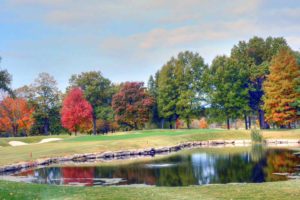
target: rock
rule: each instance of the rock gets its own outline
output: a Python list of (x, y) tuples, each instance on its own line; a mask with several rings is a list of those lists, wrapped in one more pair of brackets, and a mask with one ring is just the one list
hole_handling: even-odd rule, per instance
[(209, 145), (218, 145), (225, 144), (225, 141), (223, 140), (210, 140), (209, 143)]
[(233, 140), (225, 140), (225, 144), (234, 144), (235, 141)]

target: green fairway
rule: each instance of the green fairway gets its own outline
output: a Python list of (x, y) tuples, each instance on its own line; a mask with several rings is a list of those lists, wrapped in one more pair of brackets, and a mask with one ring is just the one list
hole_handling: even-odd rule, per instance
[(125, 132), (117, 134), (102, 135), (90, 136), (83, 136), (72, 138), (65, 141), (85, 142), (91, 141), (112, 140), (122, 140), (140, 138), (150, 137), (157, 136), (171, 136), (169, 137), (175, 136), (193, 134), (204, 134), (202, 135), (217, 133), (222, 132), (223, 130), (203, 129), (205, 130), (196, 129), (186, 130), (182, 129), (184, 130), (153, 130), (139, 131), (135, 131)]
[(139, 199), (143, 200), (172, 199), (186, 199), (190, 200), (207, 199), (211, 200), (216, 199), (222, 200), (225, 199), (231, 200), (229, 199), (260, 199), (264, 200), (268, 199), (281, 200), (287, 199), (292, 200), (297, 199), (300, 195), (300, 181), (271, 182), (267, 183), (251, 184), (235, 184), (215, 185), (201, 186), (179, 187), (76, 187), (56, 186), (52, 186), (33, 184), (17, 183), (5, 181), (0, 181), (0, 199), (14, 199), (18, 200), (23, 199), (33, 200), (31, 199), (62, 199), (66, 200), (68, 199), (72, 200), (81, 199), (103, 199), (124, 200)]

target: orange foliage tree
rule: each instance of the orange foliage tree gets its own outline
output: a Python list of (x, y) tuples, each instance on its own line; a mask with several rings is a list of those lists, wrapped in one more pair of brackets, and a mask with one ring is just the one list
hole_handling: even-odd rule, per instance
[(295, 89), (299, 84), (298, 80), (300, 76), (299, 71), (300, 66), (298, 65), (294, 54), (291, 50), (287, 49), (281, 49), (277, 55), (273, 57), (270, 67), (270, 73), (267, 78), (263, 85), (265, 94), (264, 99), (264, 105), (263, 107), (266, 113), (266, 119), (269, 123), (273, 123), (279, 126), (289, 126), (290, 128), (290, 123), (297, 121), (299, 119), (296, 108), (292, 106), (292, 105), (300, 95)]
[(21, 131), (26, 132), (27, 134), (34, 122), (32, 115), (34, 110), (29, 106), (26, 100), (19, 98), (15, 98), (6, 97), (0, 104), (0, 129), (7, 132), (11, 133), (15, 136)]
[(199, 128), (203, 129), (207, 129), (208, 128), (208, 124), (205, 118), (202, 118), (199, 122)]

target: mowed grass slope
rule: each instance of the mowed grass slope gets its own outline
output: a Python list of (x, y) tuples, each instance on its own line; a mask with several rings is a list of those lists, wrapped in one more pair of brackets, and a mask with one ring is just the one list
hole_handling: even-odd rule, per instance
[[(208, 130), (193, 129), (191, 130), (159, 130), (137, 131), (106, 135), (92, 136), (87, 135), (81, 136), (69, 136), (65, 135), (61, 136), (50, 136), (53, 137), (61, 137), (65, 139), (63, 141), (40, 144), (33, 144), (24, 146), (12, 147), (8, 146), (4, 147), (0, 147), (0, 165), (3, 165), (15, 163), (23, 161), (31, 161), (40, 158), (63, 156), (81, 153), (87, 153), (111, 151), (137, 149), (175, 145), (187, 141), (199, 141), (225, 139), (250, 139), (250, 131), (236, 130)], [(268, 138), (296, 138), (300, 139), (300, 130), (280, 131), (264, 131), (263, 134)], [(12, 140), (28, 142), (37, 142), (46, 137), (40, 136), (35, 137), (21, 138), (1, 138), (0, 143), (5, 144), (8, 140), (12, 141)]]
[(33, 184), (17, 183), (5, 181), (0, 181), (0, 199), (22, 199), (26, 200), (39, 199), (56, 199), (73, 200), (82, 199), (125, 200), (137, 199), (144, 200), (170, 199), (174, 200), (178, 199), (183, 200), (199, 200), (197, 199), (209, 200), (220, 199), (218, 200), (253, 199), (259, 199), (264, 200), (268, 199), (277, 200), (295, 200), (300, 198), (300, 180), (297, 181), (273, 182), (254, 184), (226, 184), (202, 186), (178, 187), (81, 187), (59, 186), (53, 186)]

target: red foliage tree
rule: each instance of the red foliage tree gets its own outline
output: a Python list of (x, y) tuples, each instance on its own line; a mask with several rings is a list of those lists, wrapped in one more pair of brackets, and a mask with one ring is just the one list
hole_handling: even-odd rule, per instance
[(63, 102), (63, 105), (61, 113), (62, 117), (62, 125), (67, 129), (72, 132), (75, 132), (75, 136), (76, 135), (78, 131), (87, 131), (91, 129), (92, 127), (92, 108), (88, 101), (84, 98), (82, 90), (79, 88), (74, 88), (68, 93)]
[(0, 104), (0, 130), (12, 133), (16, 136), (20, 130), (24, 131), (27, 134), (34, 122), (33, 117), (32, 119), (32, 114), (34, 110), (30, 108), (26, 100), (19, 98), (15, 98), (15, 99), (8, 97), (7, 96)]
[(149, 120), (149, 113), (152, 106), (154, 102), (153, 98), (151, 98), (144, 87), (144, 82), (126, 82), (121, 88), (119, 92), (113, 96), (112, 105), (114, 112), (115, 116), (115, 120), (119, 123), (123, 125), (129, 126), (131, 128), (137, 129)]

